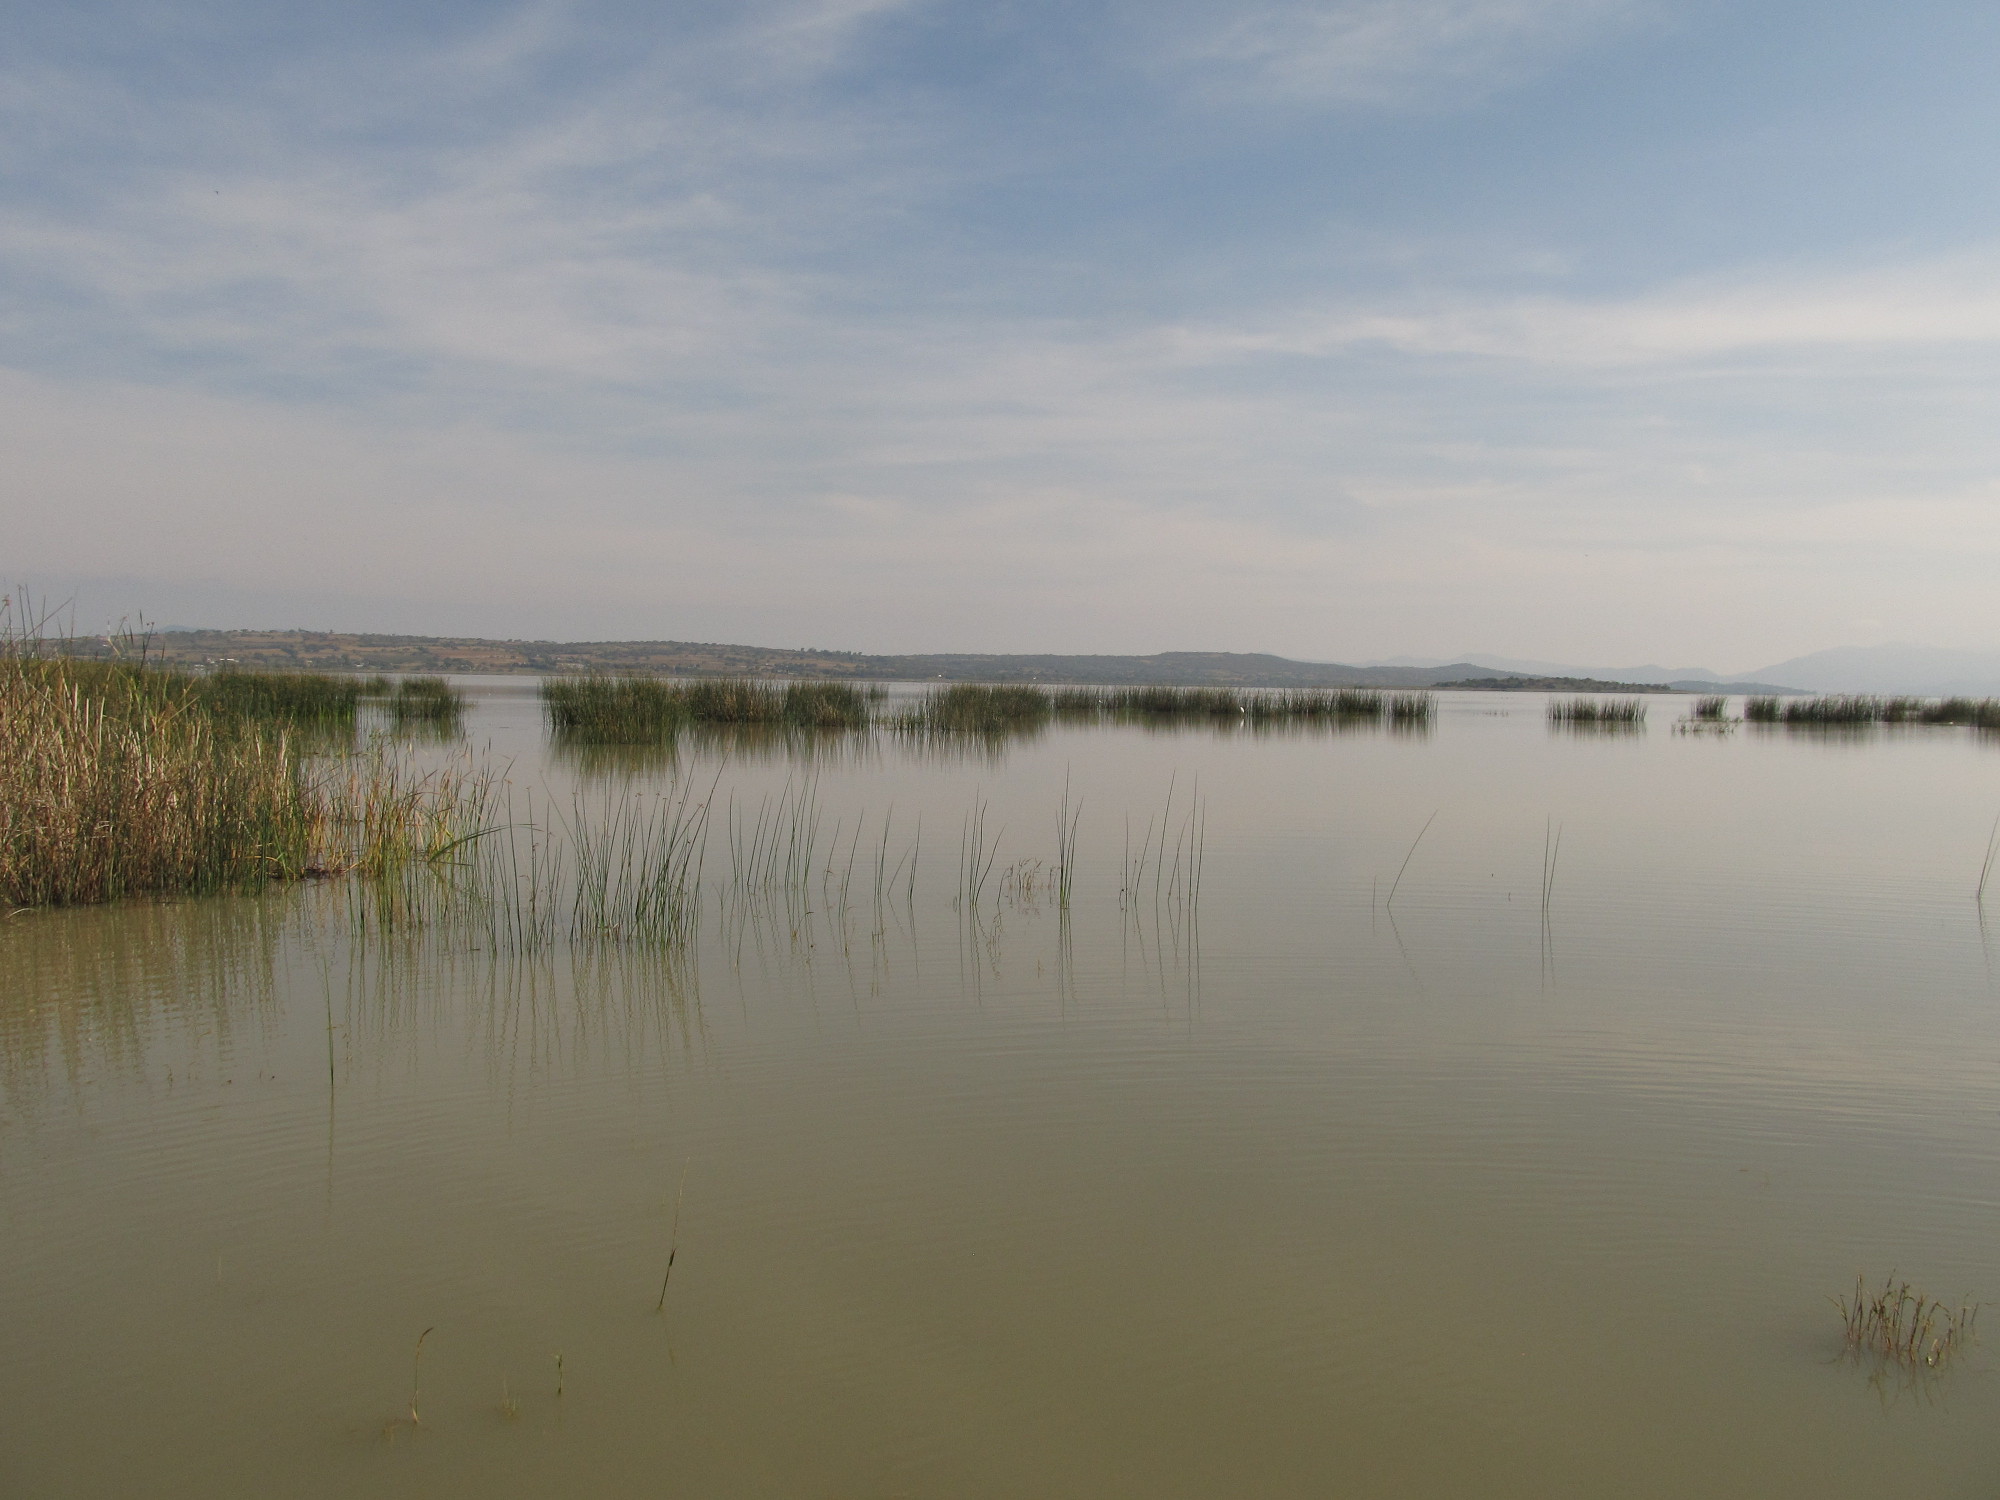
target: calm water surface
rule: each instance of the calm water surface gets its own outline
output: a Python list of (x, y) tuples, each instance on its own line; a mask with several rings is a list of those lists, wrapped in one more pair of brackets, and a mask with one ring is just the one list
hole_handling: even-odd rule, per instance
[[(1992, 1495), (2000, 1485), (2000, 1381), (1988, 1352), (1915, 1383), (1843, 1363), (1831, 1295), (1893, 1269), (1945, 1297), (2000, 1297), (2000, 949), (1972, 897), (2000, 799), (2000, 745), (1959, 730), (1677, 735), (1667, 699), (1642, 735), (1551, 735), (1538, 698), (1448, 694), (1428, 735), (1062, 729), (996, 750), (690, 745), (672, 765), (551, 759), (522, 683), (483, 689), (471, 729), (527, 798), (650, 796), (679, 778), (745, 815), (811, 776), (837, 872), (861, 829), (846, 908), (823, 877), (810, 909), (713, 910), (686, 961), (616, 946), (523, 955), (425, 933), (356, 935), (343, 889), (13, 917), (0, 941), (0, 1493), (25, 1496), (1771, 1496)], [(1207, 830), (1200, 904), (1119, 894), (1126, 851), (1198, 785)], [(1066, 924), (1040, 888), (1066, 780), (1081, 809), (1076, 902)], [(980, 802), (999, 849), (976, 914), (952, 905), (964, 821)], [(923, 826), (915, 896), (873, 907), (873, 839), (896, 860)], [(1545, 920), (1541, 882), (1552, 823), (1562, 836)]]

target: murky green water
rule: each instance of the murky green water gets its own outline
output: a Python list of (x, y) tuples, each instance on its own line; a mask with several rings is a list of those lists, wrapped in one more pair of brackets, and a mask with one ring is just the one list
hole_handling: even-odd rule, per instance
[[(1428, 736), (1059, 730), (988, 755), (851, 749), (814, 760), (826, 827), (925, 831), (916, 896), (877, 916), (865, 846), (848, 897), (710, 920), (686, 963), (614, 946), (511, 956), (425, 933), (356, 939), (342, 890), (15, 917), (0, 936), (0, 1493), (27, 1496), (1218, 1496), (1847, 1496), (1991, 1494), (2000, 1477), (2000, 1387), (1987, 1351), (1916, 1382), (1843, 1363), (1831, 1295), (1892, 1267), (1942, 1295), (2000, 1298), (2000, 986), (1972, 894), (2000, 798), (2000, 747), (1962, 732), (1676, 735), (1664, 701), (1643, 736), (1550, 736), (1537, 698), (1447, 697)], [(1200, 906), (1119, 891), (1128, 841), (1198, 782), (1208, 819)], [(472, 731), (528, 785), (660, 786), (669, 772), (545, 761), (534, 702), (515, 688), (482, 697)], [(780, 751), (691, 747), (680, 768), (749, 809), (806, 771)], [(1081, 804), (1077, 898), (1066, 924), (1020, 860), (1051, 861), (1064, 780)], [(981, 798), (1000, 850), (976, 920), (951, 905), (964, 818)], [(1563, 831), (1546, 924), (1540, 888), (1550, 819)]]

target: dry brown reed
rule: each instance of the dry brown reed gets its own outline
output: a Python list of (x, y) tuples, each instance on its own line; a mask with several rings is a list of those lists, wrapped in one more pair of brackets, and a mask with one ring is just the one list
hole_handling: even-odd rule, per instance
[(1871, 1291), (1859, 1275), (1852, 1298), (1831, 1297), (1842, 1318), (1845, 1348), (1851, 1355), (1872, 1357), (1886, 1364), (1914, 1371), (1941, 1369), (1971, 1342), (1975, 1334), (1979, 1304), (1965, 1302), (1955, 1309), (1921, 1292), (1892, 1273), (1879, 1289)]
[(475, 833), (484, 808), (484, 778), (471, 772), (415, 774), (383, 752), (328, 759), (293, 726), (219, 706), (185, 675), (122, 663), (87, 662), (17, 650), (0, 652), (0, 896), (16, 907), (97, 903), (141, 893), (197, 893), (442, 857)]

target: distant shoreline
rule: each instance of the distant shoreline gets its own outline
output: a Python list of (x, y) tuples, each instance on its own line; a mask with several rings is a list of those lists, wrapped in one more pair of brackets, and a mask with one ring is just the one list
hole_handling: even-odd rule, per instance
[[(1155, 685), (1263, 688), (1350, 687), (1492, 691), (1671, 693), (1789, 693), (1797, 690), (1760, 683), (1642, 683), (1510, 673), (1463, 662), (1436, 667), (1368, 667), (1298, 661), (1270, 654), (1175, 652), (1148, 655), (965, 653), (879, 655), (867, 653), (673, 641), (603, 641), (565, 642), (286, 630), (168, 630), (145, 638), (149, 656), (168, 665), (238, 664), (247, 668), (477, 675), (607, 673), (711, 677), (734, 676), (866, 681), (1037, 683), (1052, 685)], [(84, 637), (68, 643), (78, 654), (101, 655), (120, 649), (102, 638)]]

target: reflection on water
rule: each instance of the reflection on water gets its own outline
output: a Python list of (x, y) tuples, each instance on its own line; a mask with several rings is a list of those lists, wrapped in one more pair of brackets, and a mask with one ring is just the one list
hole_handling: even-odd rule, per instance
[[(1951, 730), (1830, 744), (1816, 734), (1547, 735), (1540, 704), (1446, 699), (1427, 737), (1287, 726), (1164, 734), (1052, 726), (1036, 738), (950, 750), (891, 737), (684, 738), (665, 760), (540, 753), (538, 706), (526, 696), (480, 702), (467, 731), (513, 764), (512, 849), (578, 859), (568, 820), (695, 801), (705, 807), (695, 923), (668, 944), (562, 906), (532, 944), (482, 914), (494, 891), (445, 868), (372, 893), (335, 882), (244, 898), (16, 916), (0, 929), (0, 1385), (9, 1494), (946, 1494), (1871, 1495), (1915, 1485), (1981, 1494), (2000, 1471), (1985, 1402), (1987, 1353), (1900, 1384), (1847, 1358), (1829, 1298), (1892, 1268), (1945, 1299), (2000, 1297), (2000, 1000), (1975, 891), (2000, 799), (1990, 754)], [(422, 1426), (407, 1423), (419, 1334)]]
[(113, 910), (17, 913), (0, 936), (0, 1082), (9, 1110), (29, 1117), (61, 1089), (74, 1099), (121, 1085), (144, 1087), (158, 1081), (159, 1043), (171, 1038), (178, 1056), (227, 1057), (239, 1037), (274, 1025), (289, 902), (284, 896), (265, 900), (134, 902)]

